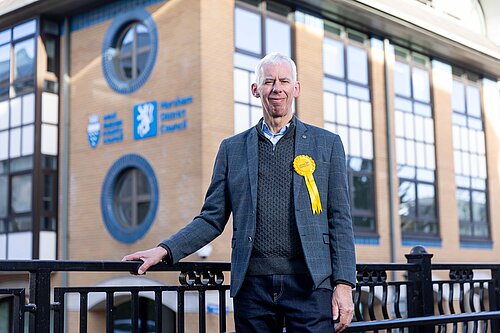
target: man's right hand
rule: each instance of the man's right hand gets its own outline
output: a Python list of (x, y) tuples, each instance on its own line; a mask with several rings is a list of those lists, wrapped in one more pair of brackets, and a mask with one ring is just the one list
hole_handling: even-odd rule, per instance
[(150, 267), (155, 265), (164, 259), (168, 254), (167, 250), (161, 247), (156, 247), (151, 249), (137, 252), (127, 255), (123, 257), (122, 261), (129, 261), (140, 260), (144, 262), (139, 268), (137, 273), (142, 276)]

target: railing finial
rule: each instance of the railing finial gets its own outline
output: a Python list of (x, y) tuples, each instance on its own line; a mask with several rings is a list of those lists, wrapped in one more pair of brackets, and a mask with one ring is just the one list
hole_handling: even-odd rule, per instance
[(415, 246), (411, 249), (410, 254), (428, 254), (428, 253), (424, 246), (420, 245), (416, 245), (418, 246)]

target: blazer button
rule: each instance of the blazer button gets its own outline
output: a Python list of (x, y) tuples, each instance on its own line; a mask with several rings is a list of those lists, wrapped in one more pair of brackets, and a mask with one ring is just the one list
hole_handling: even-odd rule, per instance
[(253, 239), (250, 235), (248, 238), (249, 243), (250, 242), (254, 241), (253, 240)]

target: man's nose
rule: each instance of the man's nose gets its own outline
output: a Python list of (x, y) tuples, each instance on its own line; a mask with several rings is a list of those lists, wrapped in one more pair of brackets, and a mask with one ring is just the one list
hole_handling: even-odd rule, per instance
[(273, 86), (273, 91), (274, 93), (278, 93), (282, 91), (282, 87), (280, 82), (278, 81), (276, 81)]

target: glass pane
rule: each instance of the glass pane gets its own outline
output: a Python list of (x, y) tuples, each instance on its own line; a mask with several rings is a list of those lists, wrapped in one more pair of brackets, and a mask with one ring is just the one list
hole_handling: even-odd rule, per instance
[(373, 150), (372, 137), (372, 133), (368, 131), (361, 131), (362, 152), (362, 157), (366, 159), (372, 159), (373, 157)]
[(32, 20), (30, 21), (22, 24), (15, 27), (14, 26), (13, 33), (13, 39), (18, 39), (27, 36), (36, 32), (36, 20)]
[(339, 125), (337, 128), (338, 133), (337, 133), (340, 137), (343, 143), (346, 154), (351, 151), (350, 150), (349, 131), (348, 127)]
[(344, 78), (344, 60), (343, 43), (339, 41), (328, 38), (324, 38), (323, 47), (323, 66), (325, 74), (333, 75), (340, 78)]
[(248, 11), (240, 8), (235, 8), (235, 48), (241, 49), (252, 52), (258, 54), (262, 54), (261, 45), (261, 18), (259, 14)]
[(434, 142), (434, 123), (432, 118), (425, 118), (425, 142), (428, 143), (433, 144)]
[(400, 164), (407, 164), (406, 161), (406, 153), (405, 140), (400, 138), (397, 138), (396, 141), (396, 153), (397, 163)]
[(355, 98), (366, 101), (369, 101), (370, 97), (369, 96), (369, 90), (366, 88), (351, 84), (349, 84), (348, 87), (348, 95)]
[(24, 95), (22, 98), (22, 122), (23, 124), (27, 124), (34, 123), (35, 119), (35, 103), (34, 94), (32, 93), (30, 94)]
[(258, 58), (246, 55), (239, 53), (235, 53), (234, 56), (234, 66), (236, 67), (245, 69), (249, 71), (253, 72), (259, 60)]
[(249, 96), (250, 92), (249, 77), (248, 71), (237, 69), (234, 70), (234, 100), (243, 103), (249, 103)]
[(406, 143), (406, 164), (410, 166), (415, 166), (415, 142), (407, 140)]
[(12, 173), (22, 171), (33, 169), (33, 158), (31, 157), (22, 157), (20, 158), (14, 159), (10, 161), (10, 170)]
[(416, 140), (420, 141), (424, 141), (425, 134), (424, 129), (424, 118), (420, 116), (415, 116), (415, 136)]
[(12, 176), (11, 181), (12, 190), (11, 195), (11, 207), (14, 213), (22, 213), (31, 211), (32, 193), (32, 178), (31, 174), (26, 174), (24, 175)]
[(347, 63), (348, 79), (352, 81), (367, 85), (368, 83), (368, 67), (367, 54), (366, 50), (350, 45), (347, 48)]
[(31, 231), (32, 229), (32, 220), (31, 216), (24, 216), (20, 217), (15, 217), (13, 221), (9, 224), (9, 232), (16, 232)]
[(473, 86), (467, 86), (466, 90), (467, 98), (467, 111), (468, 115), (474, 116), (480, 118), (481, 116), (480, 95), (479, 90), (477, 87)]
[(47, 211), (52, 211), (54, 208), (53, 204), (54, 204), (53, 200), (54, 192), (54, 174), (47, 174), (43, 176), (43, 183), (44, 181), (43, 190), (43, 209)]
[(267, 17), (266, 22), (266, 48), (265, 53), (278, 52), (291, 57), (290, 46), (291, 45), (290, 38), (290, 27), (287, 23), (281, 22)]
[(19, 128), (15, 128), (17, 129), (12, 129), (10, 132), (10, 136), (9, 157), (12, 158), (19, 157), (21, 154), (21, 129)]
[(138, 203), (137, 212), (137, 224), (141, 224), (144, 220), (149, 210), (150, 202), (140, 202), (142, 203)]
[(126, 202), (118, 204), (118, 219), (121, 224), (127, 227), (129, 227), (133, 226), (132, 223), (132, 207), (130, 202)]
[(425, 102), (430, 102), (430, 93), (429, 74), (427, 70), (422, 69), (414, 67), (412, 71), (413, 71), (412, 75), (413, 91), (413, 97), (417, 100)]
[(137, 45), (139, 49), (138, 52), (141, 53), (148, 53), (149, 47), (151, 43), (150, 38), (149, 30), (148, 29), (145, 25), (141, 24), (136, 24), (135, 26), (137, 42)]
[(4, 130), (9, 128), (9, 102), (7, 99), (6, 101), (0, 102), (0, 130)]
[(352, 190), (353, 200), (353, 209), (369, 210), (373, 210), (372, 183), (371, 177), (364, 175), (360, 176), (353, 176), (353, 186)]
[(338, 94), (342, 95), (346, 95), (346, 85), (344, 82), (336, 80), (325, 78), (323, 82), (324, 82), (324, 90)]
[(7, 207), (8, 199), (8, 183), (7, 181), (8, 179), (6, 175), (2, 175), (4, 176), (0, 176), (0, 218), (3, 218), (7, 216), (8, 211)]
[(22, 152), (21, 152), (23, 156), (30, 155), (34, 153), (34, 125), (29, 125), (27, 126), (23, 126), (22, 129)]
[(42, 130), (41, 128), (42, 135), (41, 150), (42, 154), (53, 155), (58, 155), (58, 127), (54, 125), (42, 124)]
[(463, 84), (459, 81), (453, 80), (452, 97), (452, 105), (453, 111), (464, 113), (465, 113), (465, 99), (464, 88)]
[(3, 44), (9, 42), (11, 39), (11, 30), (9, 29), (5, 30), (0, 32), (0, 44)]
[(138, 170), (136, 171), (137, 179), (137, 194), (140, 195), (149, 195), (151, 194), (150, 185), (148, 180), (146, 176), (142, 171)]
[(353, 127), (360, 127), (360, 122), (359, 105), (359, 101), (355, 99), (349, 97), (348, 101), (349, 119), (349, 125)]
[(416, 201), (415, 190), (415, 185), (413, 182), (405, 181), (400, 181), (399, 190), (399, 195), (400, 205), (399, 212), (400, 216), (416, 216), (416, 206), (415, 199)]
[(347, 102), (347, 98), (344, 96), (336, 96), (336, 102), (337, 118), (336, 120), (338, 124), (347, 125), (348, 123), (348, 115)]
[(431, 117), (432, 115), (432, 110), (430, 106), (431, 105), (416, 102), (412, 105), (414, 105), (414, 113), (417, 114), (428, 117)]
[(425, 159), (426, 161), (425, 166), (426, 168), (434, 170), (435, 168), (435, 150), (433, 145), (425, 145)]
[(1, 46), (0, 49), (0, 83), (4, 83), (8, 84), (10, 76), (10, 44), (6, 44), (8, 45)]
[(262, 109), (263, 108), (251, 107), (251, 114), (250, 123), (249, 127), (254, 126), (257, 124), (262, 117), (263, 116)]
[(361, 143), (360, 130), (355, 128), (350, 128), (349, 133), (350, 148), (349, 153), (350, 156), (359, 157), (361, 157)]
[(414, 131), (414, 115), (409, 113), (405, 113), (404, 126), (405, 124), (405, 137), (409, 139), (413, 139), (415, 138)]
[(469, 221), (471, 220), (470, 209), (470, 191), (466, 190), (457, 189), (456, 195), (457, 197), (458, 212), (459, 220), (462, 221)]
[(412, 102), (410, 100), (403, 98), (396, 97), (395, 100), (395, 108), (398, 110), (409, 112), (413, 112), (412, 106)]
[(0, 134), (0, 160), (4, 160), (8, 159), (9, 147), (9, 131), (1, 131)]
[(354, 216), (352, 217), (354, 229), (361, 229), (365, 230), (368, 229), (373, 231), (375, 228), (375, 222), (373, 218), (367, 217), (358, 216)]
[(234, 116), (234, 130), (236, 134), (242, 132), (247, 129), (249, 128), (249, 121), (250, 115), (249, 106), (237, 103), (236, 105), (235, 103)]
[(424, 168), (425, 166), (425, 147), (423, 143), (417, 142), (415, 144), (415, 152), (417, 157), (416, 160), (416, 166), (420, 168)]
[(396, 61), (394, 65), (394, 85), (395, 93), (402, 96), (408, 97), (412, 96), (411, 95), (410, 72), (409, 65), (398, 61)]
[(19, 126), (21, 125), (22, 115), (22, 101), (21, 97), (17, 97), (19, 98), (15, 98), (10, 101), (10, 126), (13, 127)]
[(473, 221), (476, 222), (486, 222), (487, 220), (486, 205), (486, 194), (483, 192), (472, 191), (472, 213)]
[(335, 117), (336, 119), (335, 112), (335, 95), (324, 91), (323, 98), (324, 116), (324, 120), (327, 121), (331, 122), (335, 122)]
[(367, 102), (362, 102), (360, 103), (361, 115), (361, 126), (363, 129), (370, 130), (372, 129), (372, 121), (371, 104)]
[(28, 78), (35, 76), (34, 75), (35, 45), (35, 39), (30, 39), (21, 42), (14, 45), (14, 52), (15, 56), (14, 61), (15, 66), (14, 69), (14, 80)]
[(124, 171), (120, 178), (119, 179), (117, 184), (117, 188), (118, 190), (116, 191), (118, 198), (116, 198), (120, 201), (123, 201), (123, 199), (130, 198), (132, 194), (132, 171), (135, 169), (130, 169), (125, 171)]
[(434, 218), (436, 216), (435, 205), (435, 189), (433, 185), (427, 184), (418, 184), (418, 215), (421, 217), (430, 217)]

